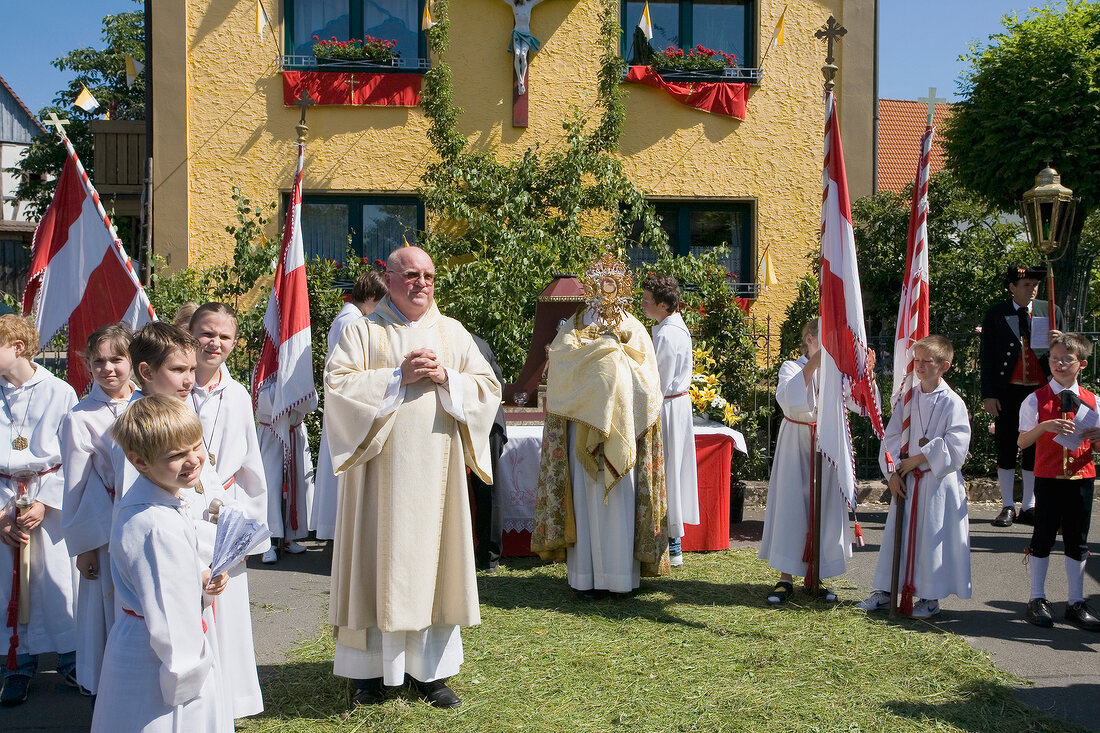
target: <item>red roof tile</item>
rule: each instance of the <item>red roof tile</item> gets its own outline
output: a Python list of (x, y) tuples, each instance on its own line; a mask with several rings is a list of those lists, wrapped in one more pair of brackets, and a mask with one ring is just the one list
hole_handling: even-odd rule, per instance
[[(927, 104), (908, 100), (879, 99), (877, 167), (877, 190), (887, 190), (900, 193), (913, 182), (918, 161), (920, 140), (926, 128), (927, 118)], [(930, 171), (933, 175), (943, 167), (944, 155), (939, 134), (943, 123), (952, 113), (952, 104), (935, 104), (933, 124), (937, 131), (932, 144)]]

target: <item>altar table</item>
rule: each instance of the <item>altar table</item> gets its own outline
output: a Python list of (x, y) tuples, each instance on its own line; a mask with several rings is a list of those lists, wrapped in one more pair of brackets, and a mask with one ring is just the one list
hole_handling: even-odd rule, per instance
[[(685, 551), (721, 550), (729, 548), (730, 494), (730, 466), (734, 449), (747, 455), (747, 447), (742, 434), (721, 424), (696, 418), (694, 427), (699, 491), (700, 525), (686, 525), (682, 546)], [(504, 556), (530, 556), (530, 537), (533, 526), (535, 499), (539, 471), (543, 429), (541, 425), (510, 425), (506, 426), (508, 439), (498, 465), (498, 474), (494, 479), (499, 483), (504, 534), (502, 551)]]

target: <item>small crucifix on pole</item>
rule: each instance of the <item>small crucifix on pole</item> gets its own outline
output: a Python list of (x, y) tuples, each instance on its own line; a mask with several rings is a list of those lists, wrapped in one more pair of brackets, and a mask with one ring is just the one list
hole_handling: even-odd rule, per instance
[(57, 117), (56, 113), (52, 112), (49, 115), (49, 120), (44, 123), (46, 125), (55, 127), (57, 133), (63, 141), (67, 136), (65, 129), (65, 126), (69, 125), (71, 121), (67, 120), (63, 120)]
[(298, 133), (298, 138), (300, 143), (305, 142), (305, 135), (308, 130), (306, 123), (306, 115), (309, 107), (317, 103), (317, 100), (313, 99), (309, 90), (303, 90), (297, 98), (297, 105), (301, 110), (301, 117), (296, 129)]
[(825, 91), (831, 91), (834, 85), (834, 81), (838, 68), (835, 64), (834, 43), (840, 40), (847, 33), (847, 29), (838, 23), (834, 16), (830, 16), (825, 25), (814, 33), (816, 38), (826, 40), (827, 46), (826, 65), (822, 67), (822, 72), (825, 79)]
[(948, 102), (945, 98), (937, 98), (936, 93), (937, 89), (931, 86), (928, 91), (928, 97), (924, 98), (918, 98), (918, 102), (926, 103), (928, 105), (927, 112), (927, 126), (932, 127), (935, 108), (936, 104)]

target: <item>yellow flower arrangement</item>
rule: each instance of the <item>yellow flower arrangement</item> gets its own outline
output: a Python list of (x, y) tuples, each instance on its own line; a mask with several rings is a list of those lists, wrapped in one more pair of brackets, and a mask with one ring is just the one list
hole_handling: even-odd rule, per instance
[(688, 393), (692, 404), (694, 414), (721, 422), (732, 428), (740, 419), (740, 415), (736, 407), (720, 394), (720, 381), (711, 372), (715, 365), (715, 361), (706, 349), (697, 348), (693, 350), (694, 371)]

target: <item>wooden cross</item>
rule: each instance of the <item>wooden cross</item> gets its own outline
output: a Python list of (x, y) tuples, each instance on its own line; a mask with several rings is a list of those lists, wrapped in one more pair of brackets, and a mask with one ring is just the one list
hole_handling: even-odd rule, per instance
[(57, 132), (62, 140), (66, 139), (67, 135), (64, 127), (72, 122), (68, 120), (63, 120), (57, 117), (56, 113), (51, 112), (49, 116), (49, 120), (45, 122), (46, 125), (55, 127)]
[(927, 103), (928, 107), (927, 112), (927, 126), (931, 127), (933, 123), (933, 119), (936, 103), (945, 103), (948, 101), (944, 98), (936, 98), (936, 87), (930, 87), (928, 91), (928, 97), (924, 98), (918, 98), (917, 102)]
[(839, 24), (833, 16), (830, 16), (824, 26), (815, 32), (815, 37), (819, 39), (825, 39), (827, 42), (827, 49), (826, 64), (833, 64), (834, 60), (834, 42), (837, 41), (847, 33), (847, 29)]
[(307, 109), (317, 103), (318, 100), (312, 98), (309, 90), (305, 90), (300, 93), (297, 99), (297, 106), (299, 106), (301, 110), (300, 124), (305, 125)]

